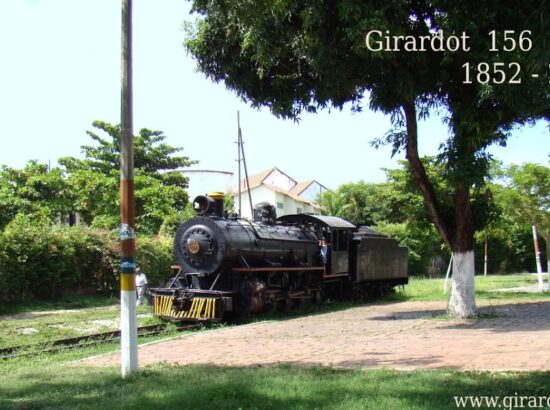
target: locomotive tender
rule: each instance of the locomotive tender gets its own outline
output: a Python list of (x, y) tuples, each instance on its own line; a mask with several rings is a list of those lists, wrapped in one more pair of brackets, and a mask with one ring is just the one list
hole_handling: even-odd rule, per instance
[(259, 203), (254, 210), (254, 222), (224, 215), (223, 193), (212, 193), (206, 196), (198, 196), (192, 204), (199, 215), (181, 224), (176, 232), (174, 246), (178, 272), (165, 287), (151, 289), (155, 315), (174, 321), (217, 321), (245, 316), (273, 307), (289, 308), (304, 301), (319, 302), (326, 298), (340, 297), (347, 298), (389, 293), (396, 286), (408, 283), (407, 266), (407, 249), (399, 246), (396, 241), (365, 227), (360, 228), (338, 217), (303, 214), (287, 215), (277, 218), (275, 208), (267, 203)]

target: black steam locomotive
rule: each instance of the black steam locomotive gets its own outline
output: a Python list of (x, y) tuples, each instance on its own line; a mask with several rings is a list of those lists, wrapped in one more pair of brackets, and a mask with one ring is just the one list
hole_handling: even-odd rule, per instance
[(289, 308), (305, 301), (317, 303), (328, 297), (350, 298), (389, 293), (395, 286), (407, 284), (407, 248), (399, 247), (396, 241), (365, 227), (357, 228), (352, 224), (338, 217), (303, 214), (287, 215), (277, 218), (275, 208), (267, 203), (259, 203), (254, 210), (254, 223), (245, 219), (224, 217), (223, 193), (212, 193), (207, 196), (198, 196), (193, 204), (198, 216), (181, 224), (176, 233), (174, 245), (178, 273), (164, 287), (151, 289), (155, 315), (174, 321), (216, 321), (243, 316), (274, 307)]

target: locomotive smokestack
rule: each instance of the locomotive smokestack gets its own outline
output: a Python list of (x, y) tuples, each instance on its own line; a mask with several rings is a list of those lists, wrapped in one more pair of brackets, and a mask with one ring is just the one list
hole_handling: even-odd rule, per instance
[(224, 196), (223, 192), (212, 192), (205, 196), (201, 195), (196, 197), (193, 202), (193, 206), (196, 211), (201, 215), (214, 215), (221, 218), (224, 218)]
[(217, 217), (223, 218), (224, 216), (224, 193), (222, 192), (212, 192), (208, 194), (208, 197), (213, 199), (215, 202), (215, 208), (214, 212)]

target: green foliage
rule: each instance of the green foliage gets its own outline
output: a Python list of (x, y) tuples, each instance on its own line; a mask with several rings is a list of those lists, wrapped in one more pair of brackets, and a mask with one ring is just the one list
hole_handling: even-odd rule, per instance
[[(546, 242), (546, 253), (542, 245), (542, 254), (543, 262), (549, 251), (548, 242), (550, 238), (550, 168), (544, 165), (528, 163), (521, 165), (512, 165), (506, 169), (495, 163), (492, 170), (492, 175), (495, 181), (490, 187), (493, 200), (495, 204), (500, 210), (499, 217), (491, 221), (485, 229), (476, 235), (478, 255), (482, 255), (485, 237), (488, 241), (489, 252), (489, 272), (507, 272), (536, 271), (535, 265), (531, 226), (536, 225)], [(478, 269), (482, 270), (483, 262), (479, 256), (477, 262)]]
[[(196, 163), (185, 156), (173, 156), (183, 148), (175, 148), (163, 143), (165, 137), (162, 132), (141, 129), (139, 135), (134, 136), (135, 196), (136, 229), (139, 233), (150, 235), (158, 233), (165, 219), (172, 219), (185, 210), (188, 202), (187, 188), (189, 180), (176, 170)], [(120, 126), (96, 120), (92, 125), (107, 135), (104, 139), (94, 132), (88, 131), (88, 135), (99, 145), (81, 147), (86, 159), (79, 159), (68, 157), (59, 160), (68, 174), (67, 182), (75, 193), (75, 211), (79, 212), (84, 222), (89, 225), (107, 229), (114, 229), (119, 225), (120, 137)]]
[[(32, 297), (43, 298), (54, 298), (66, 293), (73, 294), (101, 292), (111, 294), (119, 290), (119, 243), (115, 232), (111, 233), (107, 231), (80, 226), (51, 225), (46, 221), (19, 214), (5, 229), (0, 235), (0, 300), (19, 300)], [(147, 274), (151, 283), (159, 284), (164, 282), (170, 274), (170, 266), (173, 262), (171, 237), (138, 237), (136, 248), (136, 260)]]
[[(422, 194), (414, 178), (410, 164), (405, 161), (400, 161), (401, 168), (386, 170), (388, 182), (392, 188), (389, 192), (389, 200), (392, 204), (392, 210), (394, 217), (400, 217), (423, 224), (427, 228), (431, 223)], [(452, 221), (455, 216), (455, 189), (450, 181), (446, 165), (435, 157), (423, 157), (421, 161), (437, 198), (439, 211), (452, 229), (456, 229), (456, 221)], [(481, 230), (499, 217), (499, 209), (495, 205), (488, 186), (482, 184), (478, 186), (473, 186), (468, 190), (469, 206), (472, 211), (472, 221), (475, 230)]]
[[(186, 48), (197, 61), (200, 70), (216, 82), (220, 81), (255, 106), (267, 106), (278, 116), (297, 118), (302, 111), (313, 112), (328, 107), (342, 108), (347, 102), (360, 111), (366, 90), (370, 92), (370, 107), (396, 114), (404, 101), (416, 101), (424, 114), (438, 106), (447, 106), (451, 115), (448, 119), (455, 136), (446, 147), (450, 167), (463, 170), (462, 161), (470, 163), (485, 141), (503, 141), (510, 121), (525, 121), (531, 114), (541, 116), (548, 102), (548, 86), (545, 80), (525, 82), (513, 88), (506, 84), (463, 84), (464, 74), (463, 64), (467, 61), (474, 65), (480, 62), (527, 62), (533, 53), (544, 52), (543, 43), (533, 42), (533, 52), (487, 53), (491, 46), (488, 32), (501, 27), (521, 33), (528, 18), (533, 38), (545, 33), (544, 21), (531, 17), (538, 10), (544, 15), (541, 3), (533, 0), (518, 4), (510, 2), (495, 4), (491, 0), (462, 5), (453, 1), (393, 2), (367, 2), (356, 0), (334, 3), (284, 0), (275, 2), (247, 2), (236, 0), (217, 2), (194, 0), (192, 10), (199, 15), (194, 25), (189, 25)], [(374, 29), (397, 35), (417, 37), (444, 30), (445, 34), (466, 32), (470, 36), (469, 49), (443, 52), (369, 51), (365, 44), (365, 33)]]
[(237, 212), (235, 208), (235, 199), (231, 190), (230, 190), (225, 193), (224, 198), (224, 211), (227, 215), (231, 215), (236, 213)]
[[(114, 233), (108, 233), (119, 226), (119, 166), (120, 126), (97, 121), (92, 125), (106, 134), (104, 138), (93, 132), (87, 132), (98, 145), (81, 147), (86, 159), (64, 158), (58, 161), (65, 167), (49, 169), (46, 165), (31, 161), (21, 170), (1, 166), (0, 172), (0, 299), (21, 299), (29, 297), (54, 297), (66, 292), (112, 292), (118, 289), (118, 241)], [(165, 136), (161, 132), (143, 129), (134, 137), (135, 167), (135, 192), (136, 228), (139, 234), (137, 253), (138, 261), (152, 277), (152, 282), (162, 283), (173, 259), (170, 240), (160, 238), (146, 238), (146, 235), (155, 235), (161, 230), (171, 237), (180, 222), (190, 217), (187, 190), (187, 179), (177, 170), (195, 163), (184, 156), (175, 156), (183, 149), (172, 147), (164, 143)], [(84, 225), (70, 228), (62, 225), (72, 212), (78, 212)]]
[(0, 166), (0, 231), (20, 213), (40, 219), (45, 218), (51, 222), (67, 216), (71, 210), (71, 206), (75, 196), (59, 168), (48, 169), (47, 165), (38, 163), (30, 160), (24, 168), (20, 170), (4, 166)]
[(137, 374), (121, 379), (119, 367), (63, 366), (59, 364), (47, 364), (40, 368), (22, 369), (2, 378), (0, 406), (7, 409), (32, 408), (48, 409), (75, 408), (95, 409), (116, 408), (164, 409), (183, 408), (218, 409), (368, 409), (427, 409), (440, 410), (456, 407), (453, 396), (472, 397), (497, 397), (501, 398), (544, 397), (549, 372), (470, 372), (446, 370), (410, 371), (399, 371), (388, 369), (341, 369), (310, 367), (275, 366), (263, 367), (256, 366), (238, 367), (199, 365), (178, 366), (167, 362), (141, 368)]
[[(370, 108), (392, 115), (393, 130), (377, 142), (392, 144), (394, 152), (405, 149), (432, 220), (445, 241), (454, 251), (472, 250), (474, 232), (485, 225), (492, 211), (484, 189), (491, 162), (487, 148), (493, 144), (504, 145), (513, 127), (549, 117), (550, 85), (545, 77), (533, 79), (529, 70), (543, 61), (545, 41), (534, 42), (531, 51), (491, 52), (489, 31), (497, 30), (499, 35), (498, 48), (502, 49), (504, 27), (518, 34), (525, 30), (527, 20), (533, 39), (541, 40), (547, 31), (544, 5), (534, 0), (519, 3), (510, 1), (496, 3), (492, 0), (471, 2), (441, 1), (409, 1), (368, 2), (353, 0), (341, 2), (315, 2), (307, 1), (247, 2), (236, 0), (217, 2), (194, 0), (193, 9), (199, 16), (195, 24), (188, 28), (187, 50), (197, 59), (199, 69), (214, 81), (221, 82), (255, 107), (266, 106), (277, 116), (298, 119), (301, 112), (314, 112), (327, 107), (341, 108), (348, 103), (358, 112), (364, 107), (363, 98), (368, 95)], [(450, 198), (439, 198), (417, 159), (417, 119), (426, 117), (435, 110), (440, 110), (451, 132), (449, 138), (441, 145), (438, 160), (442, 167), (442, 176), (451, 192)], [(365, 46), (365, 33), (374, 29), (393, 35), (419, 38), (437, 33), (454, 34), (465, 32), (470, 38), (467, 47), (439, 52), (371, 51)], [(481, 72), (477, 64), (518, 64), (528, 68), (520, 86), (477, 76), (472, 82), (465, 83), (465, 62), (474, 68), (470, 74), (475, 76)]]
[(153, 286), (163, 286), (170, 277), (171, 273), (170, 267), (173, 263), (174, 259), (173, 254), (173, 237), (168, 237), (157, 236), (153, 237), (139, 237), (136, 243), (136, 263), (147, 276), (149, 283)]
[(192, 208), (192, 204), (188, 203), (184, 210), (177, 213), (171, 213), (164, 219), (158, 235), (172, 238), (174, 237), (178, 227), (184, 222), (196, 216), (196, 212)]
[[(447, 260), (448, 256), (443, 250), (442, 242), (433, 226), (430, 222), (420, 193), (414, 181), (407, 163), (401, 160), (401, 169), (386, 169), (387, 183), (366, 183), (362, 181), (340, 185), (335, 191), (328, 191), (323, 194), (320, 202), (323, 208), (323, 213), (339, 216), (357, 225), (370, 225), (380, 232), (396, 239), (403, 246), (409, 247), (409, 273), (415, 275), (426, 275), (433, 258), (442, 254)], [(438, 166), (432, 158), (426, 158), (424, 162), (428, 171), (438, 183), (437, 188), (442, 194), (449, 190), (445, 182), (438, 174)]]
[[(488, 237), (489, 273), (502, 273), (534, 271), (534, 265), (531, 224), (535, 220), (540, 226), (541, 235), (546, 237), (545, 222), (549, 219), (548, 204), (548, 166), (529, 164), (502, 169), (494, 162), (491, 178), (501, 182), (490, 184), (482, 194), (472, 187), (472, 206), (481, 229), (475, 237), (476, 272), (483, 272), (484, 242)], [(415, 183), (408, 163), (402, 160), (398, 169), (386, 169), (387, 183), (369, 184), (362, 181), (340, 185), (335, 191), (327, 191), (321, 199), (324, 213), (339, 216), (358, 225), (371, 225), (377, 230), (396, 239), (409, 249), (409, 272), (414, 275), (428, 274), (433, 258), (441, 257), (447, 262), (449, 258), (448, 248), (444, 246), (428, 216), (421, 193)], [(440, 209), (451, 217), (453, 192), (444, 176), (442, 165), (434, 158), (423, 158), (423, 164), (440, 201)]]
[[(141, 170), (144, 174), (152, 176), (162, 181), (164, 185), (170, 185), (179, 187), (183, 189), (187, 187), (187, 178), (178, 172), (172, 172), (174, 170), (192, 165), (197, 161), (190, 161), (187, 156), (173, 156), (184, 148), (175, 148), (164, 143), (165, 137), (161, 131), (153, 131), (146, 129), (141, 129), (138, 135), (134, 135), (134, 169)], [(94, 121), (92, 125), (108, 136), (103, 138), (91, 130), (86, 133), (99, 145), (95, 146), (81, 146), (82, 152), (85, 156), (83, 160), (70, 157), (66, 157), (59, 160), (60, 164), (64, 166), (71, 173), (81, 169), (88, 169), (104, 175), (110, 175), (114, 171), (118, 172), (120, 168), (120, 125), (114, 125), (101, 121)], [(172, 171), (164, 173), (158, 171)]]
[[(399, 161), (400, 168), (392, 169), (386, 169), (387, 181), (390, 188), (386, 196), (391, 205), (391, 210), (390, 214), (392, 221), (407, 220), (427, 227), (431, 225), (421, 192), (416, 183), (412, 174), (410, 165), (405, 161)], [(452, 216), (452, 190), (447, 183), (444, 177), (443, 166), (433, 157), (424, 157), (421, 161), (438, 197), (440, 211), (445, 215)]]
[(550, 228), (550, 167), (539, 164), (529, 163), (521, 165), (512, 165), (500, 174), (503, 181), (507, 188), (499, 191), (499, 199), (506, 212), (517, 220), (517, 222), (526, 225), (537, 225), (544, 235)]
[(88, 225), (100, 228), (108, 229), (112, 229), (118, 226), (120, 220), (119, 213), (119, 172), (114, 170), (108, 175), (102, 174), (89, 169), (77, 169), (69, 174), (67, 181), (75, 195), (75, 200), (73, 204), (74, 211), (79, 213), (82, 222)]
[(341, 185), (334, 191), (328, 191), (324, 192), (320, 199), (320, 204), (323, 208), (323, 213), (340, 217), (349, 221), (356, 225), (372, 225), (378, 220), (382, 219), (385, 213), (383, 208), (386, 204), (379, 200), (380, 196), (380, 191), (385, 187), (381, 184), (367, 183), (360, 181), (355, 183), (349, 183)]
[(66, 291), (78, 292), (101, 291), (112, 292), (117, 286), (117, 276), (118, 254), (116, 242), (104, 232), (81, 227), (52, 226), (42, 221), (20, 214), (4, 229), (0, 236), (0, 273), (1, 295), (3, 299), (21, 299), (29, 297), (55, 297)]
[(480, 273), (484, 271), (484, 258), (485, 236), (487, 237), (488, 251), (488, 273), (510, 273), (535, 272), (536, 270), (534, 255), (532, 233), (530, 228), (522, 227), (511, 221), (504, 219), (494, 224), (492, 228), (476, 234), (475, 260), (476, 266), (476, 272)]

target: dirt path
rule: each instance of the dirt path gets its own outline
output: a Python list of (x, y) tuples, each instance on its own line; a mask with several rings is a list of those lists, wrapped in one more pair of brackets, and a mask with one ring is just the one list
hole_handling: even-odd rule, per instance
[[(140, 366), (164, 361), (181, 364), (210, 364), (226, 366), (266, 366), (284, 364), (304, 366), (362, 367), (367, 368), (384, 367), (408, 370), (416, 369), (449, 368), (464, 370), (550, 370), (550, 300), (512, 302), (479, 302), (483, 318), (475, 320), (452, 320), (441, 318), (445, 308), (445, 302), (405, 302), (382, 304), (371, 304), (342, 311), (297, 318), (278, 322), (265, 322), (198, 333), (168, 341), (142, 346), (139, 350)], [(111, 365), (119, 363), (119, 353), (89, 359), (83, 363), (95, 365)]]

